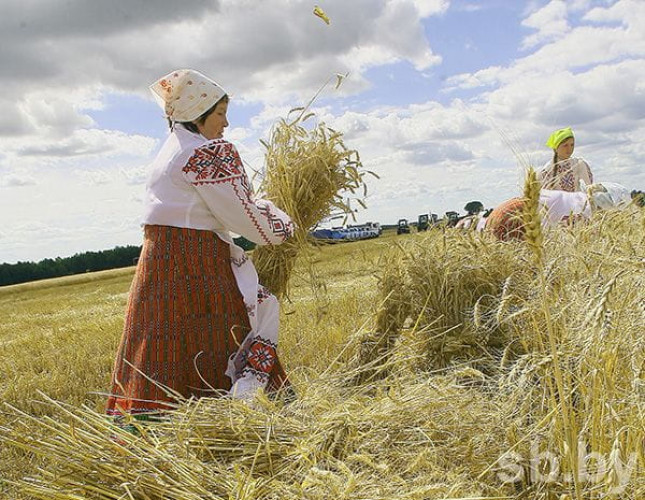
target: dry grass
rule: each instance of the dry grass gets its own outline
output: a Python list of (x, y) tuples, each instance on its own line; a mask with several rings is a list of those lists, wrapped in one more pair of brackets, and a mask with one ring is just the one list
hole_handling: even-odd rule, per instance
[[(524, 242), (501, 242), (451, 231), (408, 235), (320, 248), (316, 254), (318, 276), (328, 285), (324, 297), (311, 293), (307, 266), (296, 263), (290, 301), (283, 306), (281, 351), (300, 397), (293, 403), (262, 399), (251, 405), (229, 400), (187, 401), (167, 422), (140, 425), (139, 437), (114, 428), (101, 414), (100, 399), (87, 393), (107, 385), (127, 284), (126, 277), (74, 286), (0, 295), (0, 341), (21, 342), (0, 364), (2, 396), (15, 410), (5, 405), (0, 420), (5, 475), (19, 483), (3, 487), (10, 496), (62, 499), (95, 498), (428, 499), (503, 498), (592, 500), (600, 497), (635, 500), (645, 498), (645, 337), (644, 271), (645, 213), (635, 211), (598, 213), (588, 225), (548, 230), (543, 235), (543, 265), (536, 268), (533, 250)], [(358, 364), (367, 337), (378, 343), (385, 332), (390, 336)], [(557, 458), (556, 474), (547, 477), (548, 460), (537, 467), (534, 458)], [(45, 376), (32, 371), (37, 357), (49, 359)], [(36, 392), (42, 389), (58, 391), (54, 402)], [(41, 337), (56, 339), (51, 351)], [(518, 481), (503, 480), (515, 472)], [(48, 386), (48, 376), (59, 378)]]
[[(499, 411), (507, 413), (508, 455), (501, 453), (501, 459), (552, 454), (558, 461), (558, 474), (548, 480), (536, 473), (523, 475), (522, 489), (540, 499), (557, 493), (581, 499), (596, 498), (599, 494), (638, 499), (644, 492), (645, 394), (645, 340), (643, 336), (643, 293), (645, 262), (636, 250), (644, 245), (643, 213), (635, 210), (626, 213), (610, 212), (596, 214), (591, 225), (556, 229), (531, 241), (502, 243), (471, 235), (415, 242), (399, 251), (398, 259), (390, 258), (381, 295), (387, 298), (378, 317), (387, 319), (377, 332), (362, 336), (361, 346), (379, 344), (389, 346), (413, 338), (423, 343), (422, 360), (415, 358), (417, 368), (444, 373), (447, 368), (458, 380), (480, 387), (482, 391), (500, 391)], [(529, 471), (532, 462), (527, 457), (522, 464)], [(359, 356), (359, 365), (372, 359)]]

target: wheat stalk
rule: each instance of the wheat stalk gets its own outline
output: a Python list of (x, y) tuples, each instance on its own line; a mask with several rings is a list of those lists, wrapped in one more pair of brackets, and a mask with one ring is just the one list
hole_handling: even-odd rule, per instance
[(533, 167), (529, 167), (525, 180), (524, 186), (522, 218), (524, 227), (525, 236), (525, 240), (531, 251), (536, 265), (541, 268), (544, 263), (544, 251), (543, 244), (544, 238), (542, 230), (542, 225), (540, 213), (539, 214), (540, 206), (539, 202), (541, 185)]

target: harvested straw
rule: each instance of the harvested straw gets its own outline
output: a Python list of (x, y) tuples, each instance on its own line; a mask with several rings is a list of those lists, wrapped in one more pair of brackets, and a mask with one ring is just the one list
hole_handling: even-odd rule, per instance
[(526, 281), (533, 278), (524, 272), (527, 256), (518, 242), (513, 242), (519, 258), (510, 260), (506, 245), (495, 245), (476, 235), (451, 232), (438, 239), (430, 235), (421, 242), (414, 242), (391, 251), (380, 270), (379, 290), (380, 306), (375, 322), (375, 331), (364, 334), (359, 338), (355, 365), (368, 365), (376, 359), (387, 358), (387, 352), (404, 333), (423, 339), (424, 369), (440, 370), (467, 362), (487, 374), (495, 373), (503, 356), (512, 358), (514, 351), (522, 350), (512, 324), (523, 320), (526, 297)]
[[(287, 498), (315, 500), (334, 498), (354, 499), (509, 498), (510, 486), (488, 482), (487, 467), (503, 450), (503, 419), (494, 413), (495, 405), (479, 392), (460, 388), (447, 378), (438, 378), (430, 385), (418, 378), (401, 379), (394, 389), (391, 380), (364, 387), (344, 387), (345, 372), (310, 381), (306, 396), (286, 407), (280, 407), (267, 400), (259, 400), (254, 407), (235, 400), (205, 399), (188, 403), (166, 421), (140, 427), (141, 435), (135, 436), (111, 425), (103, 416), (85, 408), (74, 408), (47, 399), (46, 404), (54, 409), (53, 417), (35, 418), (13, 409), (20, 420), (16, 429), (0, 429), (3, 442), (46, 459), (46, 466), (18, 483), (19, 490), (31, 498), (71, 500), (82, 498), (109, 499), (276, 499)], [(475, 478), (487, 474), (486, 481)]]
[[(303, 370), (298, 399), (288, 405), (259, 398), (252, 406), (236, 400), (220, 399), (192, 401), (181, 406), (168, 421), (141, 424), (138, 437), (114, 426), (105, 416), (73, 403), (59, 404), (48, 399), (35, 417), (33, 395), (0, 407), (0, 449), (16, 457), (5, 468), (17, 473), (0, 479), (0, 497), (66, 500), (93, 499), (284, 499), (322, 500), (519, 499), (632, 500), (645, 498), (645, 428), (642, 424), (645, 410), (643, 311), (644, 262), (638, 250), (645, 245), (645, 212), (595, 213), (591, 223), (566, 230), (544, 232), (545, 262), (541, 270), (527, 265), (533, 258), (524, 241), (500, 244), (453, 232), (412, 236), (399, 259), (387, 259), (392, 268), (381, 287), (409, 300), (409, 310), (400, 302), (384, 303), (391, 315), (380, 312), (373, 322), (386, 331), (402, 330), (395, 342), (383, 344), (392, 352), (384, 362), (353, 367), (327, 361), (329, 370)], [(321, 327), (299, 328), (299, 334), (309, 346), (332, 330)], [(89, 369), (80, 363), (67, 384), (80, 386)], [(487, 370), (483, 358), (496, 360), (505, 348), (499, 370)], [(405, 316), (412, 318), (417, 335), (409, 335)], [(419, 353), (426, 354), (426, 370), (418, 370)], [(338, 327), (351, 333), (355, 317)], [(363, 379), (365, 384), (349, 386), (346, 381)], [(547, 329), (555, 342), (555, 350), (548, 343)], [(547, 467), (558, 464), (554, 479)], [(525, 352), (509, 352), (519, 345)], [(408, 367), (413, 352), (414, 370)]]
[[(289, 278), (299, 253), (308, 245), (307, 239), (308, 231), (330, 214), (338, 212), (346, 214), (352, 213), (349, 199), (343, 197), (343, 193), (366, 193), (365, 175), (372, 172), (363, 171), (358, 151), (347, 149), (342, 140), (342, 134), (320, 123), (308, 130), (303, 124), (313, 114), (303, 115), (305, 109), (300, 109), (300, 115), (293, 121), (282, 119), (273, 127), (270, 140), (263, 143), (266, 148), (266, 173), (262, 188), (268, 198), (290, 215), (296, 226), (293, 237), (281, 245), (260, 247), (254, 251), (253, 258), (261, 283), (279, 298), (287, 294)], [(363, 200), (357, 197), (356, 202), (364, 206)]]
[(349, 382), (353, 384), (362, 384), (377, 378), (381, 378), (387, 374), (388, 361), (396, 345), (400, 332), (409, 316), (413, 307), (403, 268), (397, 265), (397, 255), (393, 252), (389, 252), (381, 261), (381, 274), (379, 278), (378, 295), (379, 306), (375, 320), (375, 330), (371, 332), (361, 333), (353, 363), (354, 367), (362, 367), (362, 369), (355, 370), (357, 377)]

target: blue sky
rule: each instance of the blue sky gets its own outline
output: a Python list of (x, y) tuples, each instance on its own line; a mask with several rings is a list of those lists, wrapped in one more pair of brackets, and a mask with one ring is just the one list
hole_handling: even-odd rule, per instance
[(175, 68), (193, 67), (216, 79), (232, 96), (227, 137), (237, 144), (248, 167), (261, 170), (264, 156), (258, 139), (267, 138), (272, 125), (291, 108), (304, 104), (334, 73), (349, 74), (339, 89), (327, 86), (314, 105), (317, 118), (344, 134), (347, 146), (359, 150), (365, 168), (377, 172), (381, 179), (369, 181), (368, 209), (357, 213), (358, 221), (375, 220), (388, 224), (426, 212), (462, 211), (465, 203), (476, 198), (489, 207), (518, 194), (526, 165), (542, 166), (551, 156), (544, 143), (551, 130), (572, 125), (576, 134), (576, 153), (589, 161), (597, 181), (614, 181), (636, 189), (645, 189), (645, 3), (641, 0), (327, 0), (318, 2), (332, 20), (329, 27), (311, 13), (315, 3), (296, 0), (198, 0), (172, 1), (118, 0), (102, 2), (39, 0), (3, 0), (0, 21), (0, 84), (0, 128), (0, 262), (34, 261), (141, 242), (140, 216), (148, 166), (168, 131), (162, 115), (146, 86)]

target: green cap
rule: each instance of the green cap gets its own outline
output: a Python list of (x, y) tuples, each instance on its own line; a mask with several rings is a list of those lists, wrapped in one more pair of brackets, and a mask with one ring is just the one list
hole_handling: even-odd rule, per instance
[(574, 137), (573, 130), (569, 127), (557, 130), (550, 135), (546, 143), (547, 146), (554, 150), (566, 139)]

